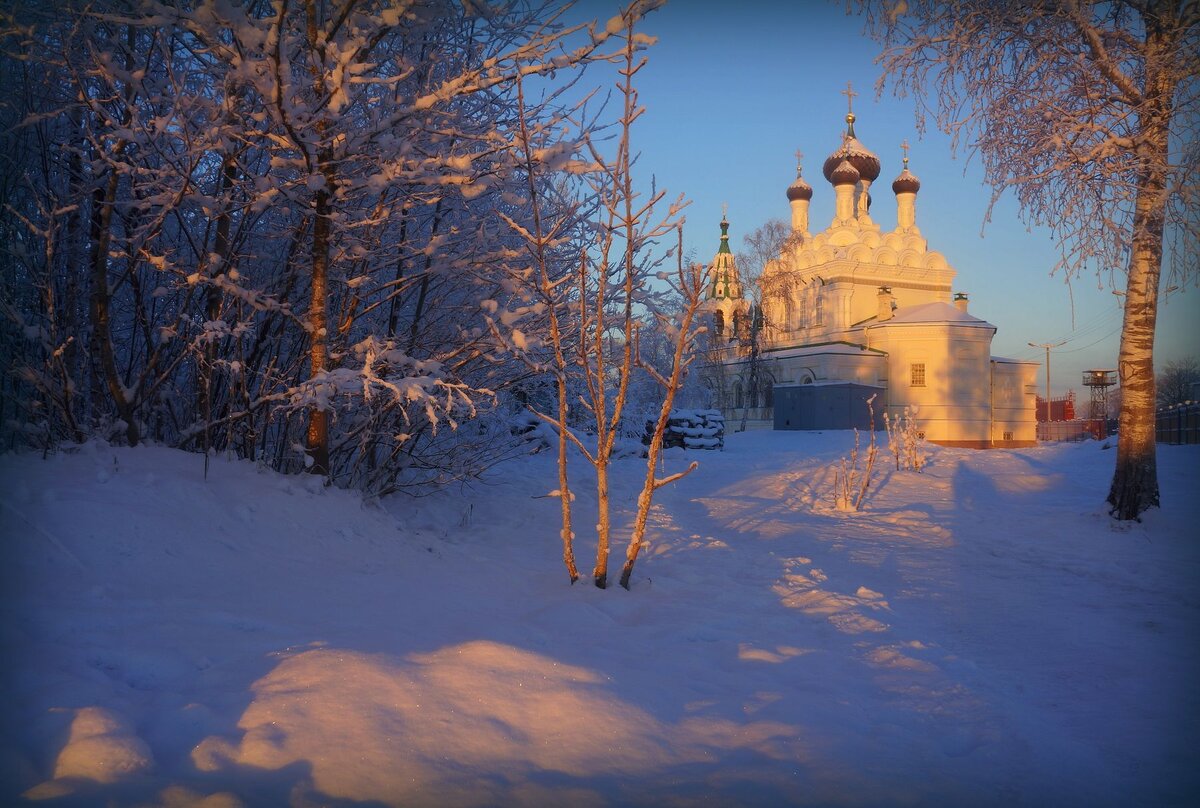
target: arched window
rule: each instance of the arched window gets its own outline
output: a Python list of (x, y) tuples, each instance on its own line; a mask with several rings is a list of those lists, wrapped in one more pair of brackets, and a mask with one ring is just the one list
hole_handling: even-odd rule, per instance
[(724, 312), (718, 309), (714, 313), (714, 330), (715, 338), (719, 340), (723, 335), (725, 326), (724, 319)]
[(743, 387), (740, 381), (734, 382), (734, 404), (735, 408), (741, 408), (744, 406)]

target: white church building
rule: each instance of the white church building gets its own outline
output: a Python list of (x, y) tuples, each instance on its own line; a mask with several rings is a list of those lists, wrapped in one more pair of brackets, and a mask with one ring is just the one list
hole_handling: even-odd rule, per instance
[(848, 114), (842, 142), (822, 166), (835, 198), (834, 220), (822, 232), (810, 233), (809, 206), (815, 190), (798, 174), (788, 189), (792, 234), (779, 256), (767, 264), (760, 279), (761, 308), (748, 303), (728, 241), (728, 222), (723, 219), (720, 247), (709, 269), (706, 293), (712, 346), (709, 378), (717, 402), (735, 429), (745, 409), (749, 426), (783, 429), (824, 429), (866, 425), (866, 399), (872, 396), (877, 419), (884, 411), (898, 417), (909, 407), (926, 439), (940, 444), (975, 448), (1028, 446), (1036, 444), (1036, 363), (992, 356), (991, 343), (998, 328), (968, 311), (968, 295), (955, 290), (956, 271), (941, 253), (931, 250), (917, 225), (917, 198), (921, 183), (906, 165), (893, 182), (897, 225), (886, 232), (872, 217), (871, 188), (880, 175), (881, 161), (855, 137), (853, 112)]

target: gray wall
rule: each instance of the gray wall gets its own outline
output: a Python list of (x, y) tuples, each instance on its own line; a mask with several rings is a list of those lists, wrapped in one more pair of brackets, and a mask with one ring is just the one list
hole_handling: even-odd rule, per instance
[(873, 404), (877, 429), (882, 427), (882, 414), (885, 410), (886, 392), (880, 387), (847, 382), (836, 384), (774, 386), (774, 429), (779, 430), (870, 429), (870, 420), (867, 399), (875, 395)]

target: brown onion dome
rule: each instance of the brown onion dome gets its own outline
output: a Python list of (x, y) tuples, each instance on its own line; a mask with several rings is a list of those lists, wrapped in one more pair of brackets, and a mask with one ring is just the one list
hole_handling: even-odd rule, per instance
[(803, 200), (806, 201), (811, 200), (813, 193), (812, 187), (803, 179), (798, 169), (796, 179), (787, 189), (786, 194), (789, 201)]
[(861, 179), (873, 182), (879, 177), (881, 166), (878, 156), (865, 147), (855, 136), (853, 125), (856, 117), (851, 113), (846, 115), (847, 129), (841, 146), (827, 158), (823, 166), (823, 173), (827, 180), (832, 181), (831, 174), (843, 160), (848, 160), (859, 173)]
[(832, 185), (836, 186), (857, 184), (860, 179), (861, 175), (854, 165), (847, 159), (843, 159), (838, 165), (826, 174)]
[(905, 167), (892, 183), (892, 188), (895, 194), (906, 193), (917, 193), (920, 188), (920, 180)]

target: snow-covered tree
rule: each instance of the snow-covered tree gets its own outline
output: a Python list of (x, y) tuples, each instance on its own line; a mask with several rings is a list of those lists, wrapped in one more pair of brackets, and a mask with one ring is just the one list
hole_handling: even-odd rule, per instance
[[(509, 431), (495, 405), (501, 392), (529, 374), (511, 363), (497, 363), (479, 301), (511, 302), (510, 273), (529, 267), (519, 238), (501, 225), (500, 213), (528, 228), (524, 178), (512, 136), (517, 78), (537, 75), (551, 89), (571, 82), (610, 33), (592, 26), (565, 27), (553, 5), (530, 1), (487, 7), (448, 0), (246, 3), (138, 1), (7, 8), (0, 20), (3, 155), (0, 337), (9, 363), (1, 390), (7, 443), (47, 443), (93, 435), (135, 443), (147, 437), (183, 446), (225, 448), (287, 470), (304, 467), (377, 492), (474, 473), (504, 451)], [(543, 102), (531, 115), (554, 154), (567, 111)], [(553, 188), (563, 167), (550, 159), (543, 186)], [(477, 428), (454, 430), (467, 418)]]
[(1093, 2), (1069, 0), (1023, 3), (975, 0), (861, 0), (870, 30), (882, 43), (880, 90), (888, 84), (917, 97), (920, 111), (932, 111), (939, 126), (981, 159), (994, 201), (1011, 188), (1028, 223), (1047, 227), (1060, 246), (1062, 270), (1124, 277), (1124, 317), (1118, 365), (1122, 391), (1116, 468), (1107, 500), (1116, 519), (1132, 519), (1159, 502), (1154, 435), (1155, 384), (1152, 352), (1163, 262), (1183, 283), (1195, 280), (1200, 264), (1200, 132), (1200, 4), (1178, 0), (1146, 0), (1142, 2)]

